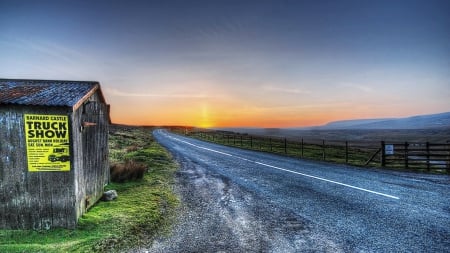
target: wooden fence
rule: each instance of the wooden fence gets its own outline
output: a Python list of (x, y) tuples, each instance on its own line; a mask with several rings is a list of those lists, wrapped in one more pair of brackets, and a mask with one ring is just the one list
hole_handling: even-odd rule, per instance
[(407, 142), (401, 143), (395, 143), (381, 142), (381, 151), (382, 155), (381, 162), (381, 166), (394, 167), (400, 167), (408, 169), (421, 169), (426, 168), (428, 172), (434, 169), (446, 169), (449, 173), (450, 161), (450, 143), (411, 143)]
[(188, 136), (220, 144), (248, 149), (280, 154), (295, 157), (339, 163), (360, 166), (385, 167), (399, 169), (411, 169), (415, 170), (441, 173), (445, 172), (450, 173), (450, 143), (396, 143), (373, 141), (339, 141), (312, 139), (296, 138), (292, 137), (288, 138), (269, 136), (263, 136), (243, 134), (219, 131), (192, 131), (180, 130), (178, 132)]

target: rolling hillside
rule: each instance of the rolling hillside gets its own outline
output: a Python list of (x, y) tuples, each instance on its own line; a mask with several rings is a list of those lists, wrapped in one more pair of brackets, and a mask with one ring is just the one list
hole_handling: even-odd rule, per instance
[(215, 128), (218, 130), (257, 135), (297, 138), (337, 140), (360, 141), (376, 141), (387, 140), (400, 142), (405, 141), (426, 142), (426, 141), (439, 143), (450, 141), (450, 112), (436, 114), (415, 116), (404, 118), (363, 119), (357, 120), (347, 120), (331, 122), (325, 125), (321, 126), (297, 128)]
[(319, 129), (327, 130), (348, 129), (422, 129), (433, 128), (446, 127), (450, 126), (450, 112), (446, 112), (444, 113), (425, 115), (414, 116), (405, 118), (386, 118), (378, 119), (348, 120), (331, 122), (323, 126), (316, 127)]

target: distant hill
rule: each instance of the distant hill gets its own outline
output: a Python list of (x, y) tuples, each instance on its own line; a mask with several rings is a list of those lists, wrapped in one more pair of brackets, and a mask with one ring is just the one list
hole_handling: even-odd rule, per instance
[(334, 121), (322, 126), (314, 127), (314, 129), (328, 130), (349, 129), (423, 129), (445, 127), (450, 127), (450, 112), (446, 112), (444, 113), (414, 116), (403, 118), (392, 118), (370, 119), (345, 120), (341, 121)]
[(285, 128), (255, 128), (257, 127), (213, 128), (216, 130), (244, 133), (276, 136), (283, 132), (284, 135), (288, 135), (294, 131), (311, 131), (322, 130), (326, 131), (343, 130), (409, 130), (432, 129), (450, 129), (450, 112), (446, 112), (444, 113), (423, 115), (401, 118), (390, 118), (368, 119), (360, 119), (350, 120), (334, 121), (320, 126)]
[(450, 112), (436, 114), (415, 116), (403, 118), (389, 118), (348, 120), (338, 121), (331, 122), (325, 125), (312, 127), (290, 128), (214, 128), (218, 130), (255, 135), (271, 136), (283, 138), (291, 138), (311, 140), (355, 141), (366, 141), (370, 142), (386, 140), (398, 142), (422, 142), (445, 143), (450, 143)]

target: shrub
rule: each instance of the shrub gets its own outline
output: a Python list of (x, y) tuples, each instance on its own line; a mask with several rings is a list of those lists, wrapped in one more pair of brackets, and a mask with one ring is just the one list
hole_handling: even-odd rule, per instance
[(124, 163), (117, 163), (113, 164), (110, 168), (111, 181), (121, 183), (126, 181), (135, 180), (139, 180), (143, 178), (144, 174), (147, 170), (147, 168), (145, 164), (139, 163), (132, 160), (128, 160)]
[(139, 150), (139, 147), (136, 145), (131, 145), (133, 146), (128, 146), (125, 151), (127, 152), (125, 153), (127, 153)]

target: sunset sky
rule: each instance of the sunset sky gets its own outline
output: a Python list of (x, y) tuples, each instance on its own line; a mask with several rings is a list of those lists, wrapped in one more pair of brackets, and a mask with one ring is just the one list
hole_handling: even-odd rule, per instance
[(193, 0), (165, 1), (44, 1), (0, 0), (0, 78), (76, 80), (92, 80), (100, 82), (107, 101), (111, 106), (112, 121), (116, 123), (152, 125), (191, 125), (205, 127), (288, 127), (318, 125), (335, 120), (361, 118), (398, 117), (450, 111), (450, 1), (416, 0), (295, 1)]

